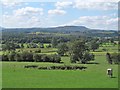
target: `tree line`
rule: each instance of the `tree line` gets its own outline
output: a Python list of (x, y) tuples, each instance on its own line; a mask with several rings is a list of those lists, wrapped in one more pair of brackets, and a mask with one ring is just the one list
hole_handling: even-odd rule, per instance
[(37, 54), (29, 52), (25, 52), (25, 51), (21, 53), (17, 53), (14, 51), (13, 51), (8, 54), (3, 54), (2, 57), (2, 61), (12, 61), (25, 62), (47, 62), (60, 63), (61, 61), (61, 57), (60, 56), (55, 54), (53, 55), (38, 54)]

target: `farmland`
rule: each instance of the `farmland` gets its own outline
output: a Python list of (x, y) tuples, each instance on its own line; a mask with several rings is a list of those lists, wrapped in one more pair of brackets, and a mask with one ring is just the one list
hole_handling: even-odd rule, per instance
[[(117, 88), (118, 86), (118, 66), (119, 60), (115, 59), (120, 56), (119, 55), (118, 50), (119, 43), (118, 42), (118, 38), (110, 34), (114, 34), (108, 32), (110, 36), (106, 38), (104, 34), (103, 36), (98, 34), (97, 37), (91, 37), (92, 33), (90, 36), (86, 36), (90, 34), (90, 33), (85, 35), (81, 35), (82, 32), (70, 31), (62, 31), (64, 32), (56, 31), (50, 31), (48, 30), (43, 32), (41, 31), (29, 31), (29, 28), (27, 32), (20, 31), (16, 31), (12, 30), (8, 32), (4, 31), (3, 30), (2, 49), (0, 52), (1, 57), (2, 55), (2, 87), (5, 88)], [(113, 70), (113, 76), (110, 78), (106, 73), (108, 68), (112, 68)], [(75, 67), (86, 67), (83, 69), (75, 69)], [(110, 58), (106, 56), (106, 52), (107, 53), (112, 56)], [(54, 69), (49, 68), (54, 66), (60, 68)], [(66, 69), (66, 67), (70, 67), (72, 69)], [(45, 69), (40, 69), (40, 67), (47, 68)]]
[[(106, 65), (105, 60), (104, 62), (105, 58), (104, 57), (98, 56), (97, 58), (96, 56), (96, 61), (100, 64), (92, 65), (87, 65), (87, 67), (88, 69), (84, 71), (69, 71), (51, 70), (43, 71), (45, 70), (31, 69), (24, 69), (23, 66), (26, 65), (34, 64), (35, 65), (45, 66), (52, 65), (51, 63), (30, 63), (8, 62), (3, 62), (3, 87), (6, 88), (19, 88), (23, 87), (26, 88), (30, 87), (35, 88), (69, 88), (67, 87), (72, 88), (101, 88), (117, 88), (118, 86), (118, 66), (116, 65)], [(113, 68), (114, 72), (114, 78), (109, 78), (106, 74), (106, 69), (110, 67)], [(57, 63), (56, 65), (58, 65)], [(22, 82), (23, 81), (25, 82)]]
[[(106, 60), (105, 53), (106, 52), (93, 52), (96, 56), (95, 61), (90, 62), (92, 63), (96, 62), (98, 64), (84, 64), (86, 65), (80, 64), (71, 64), (70, 62), (70, 58), (66, 56), (62, 57), (62, 62), (67, 65), (72, 65), (85, 66), (88, 68), (85, 70), (79, 70), (73, 71), (75, 70), (70, 71), (66, 70), (65, 71), (59, 70), (48, 70), (30, 69), (25, 69), (24, 66), (27, 65), (31, 65), (46, 66), (50, 66), (55, 65), (59, 66), (60, 65), (64, 65), (61, 63), (62, 64), (54, 63), (30, 62), (3, 62), (3, 83), (3, 88), (19, 88), (23, 87), (26, 88), (30, 87), (35, 88), (72, 88), (109, 88), (117, 88), (118, 86), (118, 65), (109, 65)], [(106, 74), (107, 67), (108, 68), (113, 68), (114, 71), (113, 78), (109, 78)], [(114, 51), (112, 50), (111, 50), (112, 52)], [(117, 50), (117, 45), (116, 48)], [(100, 46), (100, 48), (99, 51), (101, 48)], [(110, 46), (109, 48), (111, 49)], [(113, 49), (115, 48), (114, 46)], [(23, 81), (25, 82), (22, 82)]]

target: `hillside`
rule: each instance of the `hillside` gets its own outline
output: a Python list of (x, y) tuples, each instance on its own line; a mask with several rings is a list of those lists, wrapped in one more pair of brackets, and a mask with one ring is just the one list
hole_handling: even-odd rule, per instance
[(80, 34), (78, 35), (92, 36), (107, 37), (118, 36), (118, 32), (114, 30), (107, 30), (93, 29), (88, 28), (84, 26), (62, 26), (58, 27), (46, 28), (2, 28), (2, 31), (5, 32), (22, 32), (26, 33), (37, 32), (52, 32), (57, 33), (57, 32), (61, 33), (74, 34), (78, 34), (76, 35)]

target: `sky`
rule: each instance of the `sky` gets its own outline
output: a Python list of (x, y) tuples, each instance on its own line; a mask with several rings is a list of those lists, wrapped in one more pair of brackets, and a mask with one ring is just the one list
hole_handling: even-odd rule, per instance
[(89, 28), (95, 29), (114, 30), (118, 30), (118, 0), (73, 0), (50, 0), (34, 0), (34, 3), (33, 0), (2, 0), (0, 3), (0, 7), (2, 7), (0, 11), (0, 25), (1, 27), (10, 28), (27, 28), (40, 27), (45, 28), (49, 27), (66, 26), (74, 25), (75, 26), (85, 26)]

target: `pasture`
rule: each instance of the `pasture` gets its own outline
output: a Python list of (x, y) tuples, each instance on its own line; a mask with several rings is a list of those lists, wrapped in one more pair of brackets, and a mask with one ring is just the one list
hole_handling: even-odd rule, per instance
[[(32, 65), (45, 66), (60, 65), (62, 64), (50, 63), (38, 63), (32, 62), (34, 63), (28, 62), (4, 62), (2, 63), (3, 67), (3, 74), (2, 72), (3, 80), (3, 88), (40, 88), (117, 88), (118, 86), (118, 66), (116, 65), (110, 65), (106, 62), (105, 57), (106, 56), (96, 56), (96, 60), (92, 62), (96, 62), (99, 64), (86, 64), (81, 66), (87, 66), (87, 69), (85, 70), (75, 70), (77, 71), (72, 70), (68, 71), (70, 70), (46, 70), (32, 69), (28, 69), (22, 68), (26, 65)], [(106, 74), (107, 67), (108, 68), (113, 68), (113, 78), (109, 78)], [(66, 63), (64, 64), (70, 64), (69, 61), (69, 57), (62, 57), (62, 61)], [(76, 65), (80, 65), (82, 64), (78, 64)], [(73, 63), (72, 65), (74, 65)]]
[[(96, 52), (90, 52), (95, 54), (95, 60), (87, 64), (74, 64), (70, 63), (70, 57), (66, 56), (64, 56), (60, 59), (62, 59), (62, 63), (57, 63), (39, 62), (2, 62), (2, 87), (5, 88), (117, 88), (118, 86), (118, 65), (113, 64), (113, 65), (108, 64), (107, 60), (106, 62), (106, 57), (105, 55), (107, 51), (102, 51), (103, 48), (106, 48), (106, 46), (102, 46), (104, 47), (100, 47)], [(25, 65), (29, 65), (48, 66), (56, 66), (65, 65), (84, 66), (88, 68), (84, 70), (40, 70), (36, 68), (24, 68)], [(42, 50), (41, 48), (41, 53), (48, 54), (52, 54), (56, 53), (57, 48), (43, 48)], [(107, 46), (109, 52), (117, 52), (118, 45), (114, 46)], [(109, 78), (106, 72), (108, 68), (112, 68), (113, 70), (113, 78)], [(28, 48), (26, 48), (22, 50), (30, 51), (28, 50), (30, 50), (34, 51), (38, 49), (34, 48), (36, 49)]]

